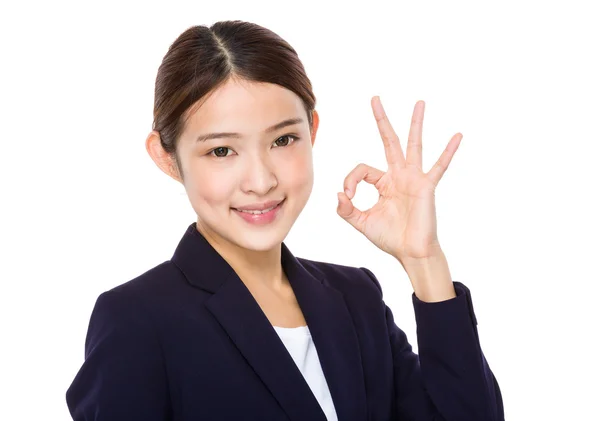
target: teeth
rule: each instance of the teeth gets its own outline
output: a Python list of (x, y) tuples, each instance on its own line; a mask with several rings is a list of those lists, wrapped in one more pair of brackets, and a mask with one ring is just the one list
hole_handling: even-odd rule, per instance
[(263, 211), (255, 210), (243, 210), (237, 209), (238, 211), (246, 213), (255, 214), (255, 215), (259, 214), (263, 214), (268, 212), (275, 208), (278, 205), (276, 205), (272, 207), (264, 210)]

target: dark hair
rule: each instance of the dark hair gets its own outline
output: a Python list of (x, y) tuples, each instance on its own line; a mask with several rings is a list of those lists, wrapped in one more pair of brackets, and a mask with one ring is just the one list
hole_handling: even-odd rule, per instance
[(153, 129), (160, 134), (162, 148), (175, 158), (180, 175), (183, 176), (177, 150), (177, 144), (187, 118), (191, 113), (191, 106), (226, 82), (231, 78), (277, 84), (295, 93), (303, 101), (307, 114), (310, 129), (312, 134), (312, 112), (315, 107), (316, 99), (312, 91), (312, 85), (296, 52), (288, 43), (272, 31), (253, 23), (238, 20), (217, 22), (210, 26), (194, 26), (187, 29), (172, 43), (163, 59), (158, 71), (155, 84), (154, 115)]

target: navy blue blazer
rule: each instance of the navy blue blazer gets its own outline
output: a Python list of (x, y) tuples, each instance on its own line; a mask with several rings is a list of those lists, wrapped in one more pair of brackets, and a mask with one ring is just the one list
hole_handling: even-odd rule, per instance
[[(284, 345), (254, 298), (236, 273), (197, 230), (194, 222), (187, 229), (171, 258), (137, 277), (100, 295), (93, 308), (85, 343), (85, 360), (66, 393), (66, 402), (75, 421), (208, 421), (213, 420), (326, 421), (323, 411)], [(502, 399), (498, 384), (481, 350), (470, 293), (461, 282), (453, 282), (458, 297), (435, 303), (421, 302), (413, 292), (412, 300), (416, 319), (419, 356), (413, 352), (405, 334), (395, 323), (392, 313), (382, 299), (382, 288), (371, 270), (297, 258), (282, 243), (282, 264), (310, 330), (334, 404), (339, 421), (443, 420), (470, 421), (504, 420)]]

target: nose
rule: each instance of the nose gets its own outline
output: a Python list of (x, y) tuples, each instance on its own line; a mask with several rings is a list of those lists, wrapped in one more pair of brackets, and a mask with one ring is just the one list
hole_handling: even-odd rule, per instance
[(242, 189), (245, 193), (253, 193), (258, 196), (265, 196), (274, 188), (278, 185), (277, 177), (274, 171), (274, 166), (272, 160), (267, 156), (255, 154), (251, 156), (247, 156), (248, 160), (245, 167), (241, 185)]

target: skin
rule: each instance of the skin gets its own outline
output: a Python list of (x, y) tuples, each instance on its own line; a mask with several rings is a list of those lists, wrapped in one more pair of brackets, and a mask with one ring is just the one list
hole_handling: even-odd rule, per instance
[[(303, 102), (296, 94), (278, 85), (252, 82), (232, 78), (202, 100), (198, 107), (192, 107), (177, 148), (184, 177), (179, 174), (174, 159), (163, 150), (158, 132), (152, 130), (146, 141), (147, 151), (158, 167), (165, 173), (183, 185), (192, 206), (197, 215), (197, 229), (232, 267), (250, 288), (265, 293), (276, 293), (284, 300), (291, 300), (289, 284), (281, 267), (281, 244), (307, 202), (313, 187), (313, 170), (312, 151), (319, 123), (318, 113), (314, 110), (312, 136)], [(260, 226), (247, 223), (232, 208), (286, 198), (277, 219), (269, 224)], [(216, 132), (238, 132), (242, 138), (222, 138), (196, 142), (197, 136)], [(285, 127), (270, 133), (265, 133), (266, 128), (290, 118), (302, 118), (301, 123)], [(288, 133), (298, 137), (295, 141)]]

